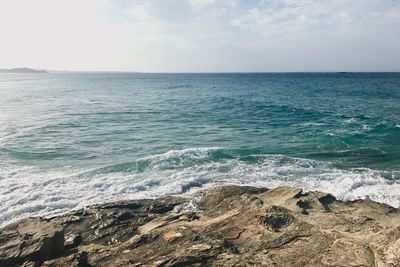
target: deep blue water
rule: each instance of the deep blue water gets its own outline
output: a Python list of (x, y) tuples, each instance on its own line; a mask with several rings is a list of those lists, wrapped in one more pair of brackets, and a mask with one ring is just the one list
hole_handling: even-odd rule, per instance
[(99, 202), (130, 198), (155, 197), (162, 195), (184, 193), (193, 189), (218, 183), (248, 184), (271, 187), (283, 185), (301, 186), (306, 190), (321, 190), (329, 192), (342, 199), (369, 198), (400, 207), (400, 73), (337, 73), (177, 74), (79, 73), (50, 73), (46, 74), (0, 74), (0, 224), (30, 215), (49, 215)]

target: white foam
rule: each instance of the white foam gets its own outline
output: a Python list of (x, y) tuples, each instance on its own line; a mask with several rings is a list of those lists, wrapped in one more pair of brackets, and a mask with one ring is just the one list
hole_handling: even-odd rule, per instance
[(325, 123), (317, 122), (303, 122), (305, 123), (300, 123), (299, 126), (307, 127), (318, 126), (322, 126), (326, 125)]
[(191, 159), (201, 158), (204, 157), (210, 152), (222, 149), (221, 147), (200, 147), (196, 148), (190, 148), (179, 150), (171, 150), (166, 152), (162, 154), (153, 155), (142, 158), (138, 160), (162, 160), (174, 158), (182, 158), (183, 155), (187, 156)]
[(52, 215), (83, 207), (87, 205), (125, 199), (155, 198), (161, 196), (187, 193), (202, 187), (223, 183), (260, 186), (271, 188), (279, 186), (295, 186), (300, 187), (307, 191), (312, 190), (318, 190), (330, 193), (342, 200), (369, 199), (391, 205), (400, 208), (400, 182), (386, 180), (384, 177), (400, 178), (400, 172), (385, 172), (368, 169), (357, 169), (343, 170), (335, 168), (329, 163), (299, 158), (291, 158), (280, 155), (251, 155), (258, 158), (257, 163), (251, 163), (235, 158), (211, 160), (209, 155), (221, 148), (212, 148), (194, 148), (182, 150), (174, 150), (161, 154), (138, 159), (137, 162), (144, 161), (150, 162), (144, 171), (101, 173), (101, 171), (76, 170), (74, 172), (66, 170), (58, 172), (50, 171), (44, 172), (38, 169), (8, 165), (0, 168), (0, 225), (28, 216), (45, 216)]
[(363, 123), (362, 128), (363, 130), (367, 131), (371, 131), (373, 129), (370, 125), (364, 124)]
[(350, 119), (345, 119), (344, 122), (348, 124), (351, 124), (357, 122), (357, 118), (348, 118)]

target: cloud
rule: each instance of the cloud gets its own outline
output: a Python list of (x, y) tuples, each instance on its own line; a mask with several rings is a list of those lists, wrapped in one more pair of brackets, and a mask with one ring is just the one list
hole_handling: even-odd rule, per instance
[(235, 8), (239, 6), (240, 1), (238, 0), (188, 0), (192, 8), (197, 9), (207, 8), (214, 7), (231, 8)]
[(170, 0), (89, 0), (84, 1), (68, 0), (2, 0), (0, 4), (0, 30), (2, 37), (0, 44), (0, 57), (4, 66), (32, 66), (62, 69), (131, 70), (146, 71), (294, 71), (347, 69), (352, 70), (399, 70), (400, 53), (396, 46), (400, 41), (400, 1), (370, 0)]
[(319, 31), (334, 31), (359, 24), (363, 27), (371, 27), (371, 24), (375, 26), (377, 20), (387, 16), (392, 11), (390, 8), (377, 12), (375, 5), (371, 4), (375, 1), (370, 1), (370, 4), (360, 0), (328, 0), (324, 1), (312, 0), (299, 0), (295, 1), (291, 0), (263, 0), (257, 6), (249, 8), (241, 15), (235, 18), (231, 22), (232, 26), (261, 35), (267, 35), (276, 34), (285, 35), (293, 33), (303, 33)]
[[(333, 32), (352, 27), (356, 30), (361, 31), (381, 26), (382, 22), (387, 23), (386, 27), (395, 27), (394, 23), (400, 21), (396, 16), (400, 10), (400, 6), (397, 2), (376, 0), (367, 1), (363, 0), (269, 0), (248, 1), (230, 0), (176, 0), (168, 3), (174, 3), (173, 8), (164, 8), (163, 12), (158, 12), (156, 7), (160, 5), (160, 0), (150, 0), (148, 1), (125, 1), (131, 4), (126, 4), (122, 10), (132, 21), (132, 27), (152, 28), (157, 28), (157, 33), (171, 40), (175, 37), (183, 37), (179, 39), (186, 39), (191, 32), (199, 37), (196, 43), (207, 37), (207, 31), (210, 37), (215, 38), (216, 33), (224, 35), (239, 30), (233, 38), (241, 38), (240, 34), (248, 33), (260, 36), (273, 35), (286, 35), (292, 33), (300, 33), (305, 34), (326, 31)], [(165, 14), (172, 14), (169, 20)], [(186, 8), (189, 4), (191, 9)], [(181, 19), (170, 19), (180, 17)]]

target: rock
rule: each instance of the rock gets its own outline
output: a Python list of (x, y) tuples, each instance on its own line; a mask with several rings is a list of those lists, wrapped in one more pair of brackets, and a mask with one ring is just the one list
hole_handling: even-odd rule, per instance
[(61, 257), (53, 260), (47, 261), (42, 264), (43, 267), (54, 267), (60, 266), (81, 267), (90, 267), (90, 266), (87, 261), (87, 253), (85, 252), (78, 252), (72, 254), (65, 257)]
[(282, 207), (281, 207), (273, 205), (266, 209), (266, 214), (259, 217), (261, 223), (267, 226), (272, 230), (276, 232), (280, 230), (280, 229), (289, 225), (295, 220), (294, 216), (290, 213), (290, 211)]
[[(97, 205), (49, 219), (31, 218), (9, 225), (0, 230), (0, 266), (219, 266), (394, 266), (400, 266), (400, 211), (389, 206), (369, 201), (342, 202), (337, 200), (331, 195), (320, 192), (303, 192), (299, 188), (282, 187), (271, 190), (262, 188), (231, 186), (221, 186), (201, 191), (187, 197), (169, 197), (152, 200), (136, 200)], [(191, 203), (189, 210), (184, 208)]]
[(29, 262), (40, 262), (60, 256), (64, 251), (64, 233), (62, 227), (50, 221), (39, 218), (30, 218), (9, 225), (0, 230), (0, 266), (9, 266), (18, 265), (28, 261), (25, 265), (28, 266)]
[(80, 234), (70, 233), (69, 234), (65, 236), (65, 238), (64, 245), (66, 249), (70, 249), (75, 247), (79, 245), (81, 243), (82, 239)]
[(173, 240), (182, 236), (182, 234), (178, 232), (173, 231), (169, 231), (165, 233), (163, 238), (164, 238), (165, 241), (169, 241)]

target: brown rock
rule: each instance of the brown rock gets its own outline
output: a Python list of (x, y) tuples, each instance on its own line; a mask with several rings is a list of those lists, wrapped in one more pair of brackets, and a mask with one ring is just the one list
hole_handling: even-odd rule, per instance
[(28, 266), (29, 262), (40, 262), (60, 256), (64, 251), (64, 233), (62, 227), (50, 221), (39, 218), (30, 218), (9, 225), (0, 230), (0, 266), (10, 266), (22, 264), (22, 263), (27, 261), (26, 266)]
[[(198, 192), (192, 196), (180, 197), (170, 197), (153, 200), (125, 201), (96, 206), (49, 219), (30, 218), (0, 229), (0, 266), (132, 266), (323, 266), (400, 266), (400, 211), (389, 206), (369, 201), (358, 201), (346, 202), (338, 201), (331, 195), (319, 192), (303, 193), (300, 189), (283, 187), (271, 190), (251, 187), (221, 186)], [(184, 209), (190, 206), (191, 211)]]
[(182, 235), (181, 233), (173, 231), (169, 231), (165, 233), (163, 238), (164, 238), (165, 241), (170, 241), (177, 238), (181, 237)]

